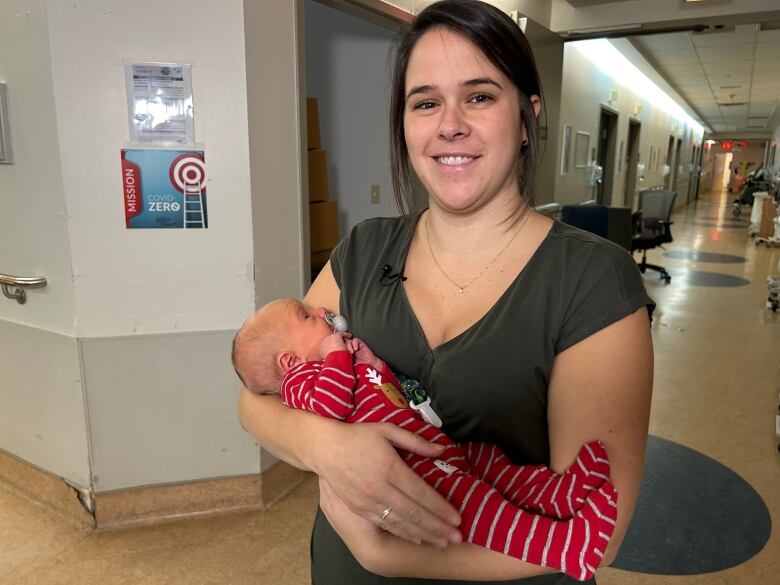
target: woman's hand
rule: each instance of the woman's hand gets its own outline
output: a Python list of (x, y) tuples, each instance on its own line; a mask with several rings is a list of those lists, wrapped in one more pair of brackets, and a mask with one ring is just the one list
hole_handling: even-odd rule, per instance
[(319, 482), (320, 494), (319, 505), (328, 521), (350, 550), (359, 564), (369, 571), (376, 573), (381, 571), (374, 554), (384, 549), (382, 538), (389, 536), (369, 520), (352, 513), (348, 507), (337, 497), (326, 480), (320, 477)]
[(330, 487), (337, 498), (343, 502), (350, 511), (372, 524), (413, 543), (426, 542), (442, 548), (461, 541), (461, 534), (456, 528), (460, 521), (460, 515), (446, 500), (411, 470), (396, 452), (395, 447), (425, 456), (437, 457), (443, 448), (389, 423), (348, 424), (333, 421), (318, 442), (319, 448), (313, 448), (309, 465)]

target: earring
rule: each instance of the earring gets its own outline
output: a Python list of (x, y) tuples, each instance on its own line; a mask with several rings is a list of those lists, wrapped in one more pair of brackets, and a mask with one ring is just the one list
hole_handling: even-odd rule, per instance
[(521, 147), (526, 147), (529, 143), (529, 141), (526, 137), (521, 143)]

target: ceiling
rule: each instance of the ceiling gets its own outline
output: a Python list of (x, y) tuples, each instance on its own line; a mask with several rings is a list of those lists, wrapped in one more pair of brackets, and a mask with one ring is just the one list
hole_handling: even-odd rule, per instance
[(766, 126), (780, 99), (780, 23), (724, 26), (721, 30), (711, 28), (704, 32), (680, 32), (630, 37), (631, 43), (682, 98), (686, 100), (703, 123), (716, 133), (771, 132)]

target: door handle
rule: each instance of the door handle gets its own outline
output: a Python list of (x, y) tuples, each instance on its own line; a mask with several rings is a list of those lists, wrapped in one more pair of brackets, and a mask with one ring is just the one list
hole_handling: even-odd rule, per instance
[(20, 304), (25, 304), (27, 297), (25, 288), (42, 288), (48, 285), (45, 277), (19, 277), (0, 273), (0, 284), (4, 296), (10, 299), (14, 299)]

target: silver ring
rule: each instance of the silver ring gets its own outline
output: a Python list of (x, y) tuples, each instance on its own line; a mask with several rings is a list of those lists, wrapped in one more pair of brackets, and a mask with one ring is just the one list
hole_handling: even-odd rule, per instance
[(384, 522), (394, 509), (390, 506), (389, 506), (381, 513), (380, 518), (380, 522)]

